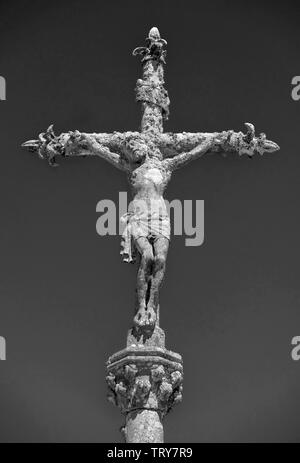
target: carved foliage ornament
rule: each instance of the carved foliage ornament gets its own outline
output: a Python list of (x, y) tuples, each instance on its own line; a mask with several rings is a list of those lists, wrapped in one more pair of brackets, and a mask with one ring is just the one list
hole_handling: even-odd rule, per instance
[(182, 368), (179, 364), (169, 365), (162, 365), (158, 363), (154, 363), (150, 365), (141, 367), (134, 364), (129, 364), (121, 367), (114, 371), (110, 371), (106, 379), (109, 389), (108, 397), (111, 402), (119, 407), (123, 413), (137, 409), (151, 409), (159, 411), (163, 415), (169, 412), (173, 405), (182, 401), (183, 377)]

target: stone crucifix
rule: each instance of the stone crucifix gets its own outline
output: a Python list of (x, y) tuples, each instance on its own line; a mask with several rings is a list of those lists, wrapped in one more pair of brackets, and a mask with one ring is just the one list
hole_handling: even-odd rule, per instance
[(146, 46), (136, 48), (132, 54), (141, 56), (143, 68), (143, 77), (137, 81), (136, 98), (142, 105), (141, 132), (81, 133), (77, 130), (55, 136), (52, 125), (35, 140), (26, 141), (23, 146), (36, 153), (54, 167), (59, 156), (99, 156), (126, 173), (131, 186), (133, 198), (123, 220), (125, 224), (121, 252), (125, 262), (134, 262), (135, 256), (139, 258), (136, 293), (136, 304), (132, 331), (128, 332), (126, 348), (113, 354), (107, 361), (107, 382), (109, 390), (109, 400), (119, 407), (125, 416), (125, 424), (122, 429), (126, 442), (164, 442), (162, 418), (182, 399), (183, 377), (183, 363), (180, 355), (165, 348), (165, 333), (159, 326), (159, 289), (164, 276), (170, 237), (170, 223), (163, 195), (172, 173), (189, 162), (209, 153), (233, 152), (251, 157), (255, 154), (272, 153), (279, 149), (277, 144), (268, 140), (263, 133), (256, 137), (253, 124), (246, 123), (246, 134), (232, 130), (210, 133), (163, 133), (163, 120), (168, 118), (170, 102), (164, 84), (164, 68), (167, 42), (161, 38), (157, 27), (152, 27), (146, 40)]
[(134, 323), (137, 331), (153, 331), (157, 318), (159, 289), (164, 276), (170, 237), (170, 223), (163, 196), (165, 190), (173, 172), (208, 153), (236, 152), (239, 156), (244, 154), (250, 157), (257, 153), (261, 155), (265, 152), (271, 153), (279, 149), (277, 144), (266, 139), (265, 133), (255, 137), (254, 125), (245, 123), (247, 130), (245, 134), (231, 130), (211, 133), (163, 133), (163, 120), (167, 119), (169, 114), (169, 100), (167, 91), (164, 87), (164, 68), (167, 42), (161, 38), (158, 28), (152, 27), (146, 40), (146, 46), (136, 48), (132, 54), (142, 56), (143, 76), (137, 81), (136, 92), (136, 100), (142, 103), (141, 132), (83, 133), (76, 131), (55, 135), (52, 125), (35, 140), (26, 141), (22, 146), (38, 153), (39, 157), (48, 161), (51, 166), (57, 166), (56, 161), (59, 156), (67, 157), (76, 156), (99, 156), (127, 174), (133, 196), (128, 212), (124, 218), (126, 225), (122, 240), (122, 253), (124, 261), (133, 262), (136, 255), (140, 256), (136, 290), (137, 296)]

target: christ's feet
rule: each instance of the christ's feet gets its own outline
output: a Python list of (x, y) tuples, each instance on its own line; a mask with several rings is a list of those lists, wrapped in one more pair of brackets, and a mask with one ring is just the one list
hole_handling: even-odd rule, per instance
[(155, 325), (156, 321), (156, 314), (155, 309), (149, 306), (147, 307), (142, 306), (144, 307), (140, 307), (136, 314), (134, 318), (134, 323), (137, 329), (142, 329), (140, 328), (149, 329), (153, 329)]

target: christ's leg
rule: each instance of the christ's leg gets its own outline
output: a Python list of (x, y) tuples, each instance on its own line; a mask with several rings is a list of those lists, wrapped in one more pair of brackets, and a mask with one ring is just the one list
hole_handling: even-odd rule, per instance
[(157, 311), (158, 305), (159, 293), (159, 289), (163, 280), (165, 272), (167, 255), (169, 246), (169, 240), (163, 236), (161, 236), (155, 240), (153, 245), (154, 251), (154, 263), (152, 281), (150, 297), (148, 304), (148, 310), (153, 310)]
[(134, 322), (138, 327), (148, 325), (154, 326), (156, 320), (155, 313), (147, 310), (147, 304), (149, 296), (149, 292), (151, 285), (152, 275), (154, 262), (153, 249), (151, 245), (146, 237), (140, 237), (135, 240), (135, 245), (140, 255), (140, 263), (137, 276), (137, 305), (138, 303), (137, 311), (134, 318)]

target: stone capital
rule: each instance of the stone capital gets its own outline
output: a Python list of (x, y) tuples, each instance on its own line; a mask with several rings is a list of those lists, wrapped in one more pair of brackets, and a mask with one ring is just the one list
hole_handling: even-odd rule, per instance
[(109, 390), (108, 398), (111, 402), (119, 407), (124, 414), (141, 409), (157, 411), (162, 418), (176, 404), (182, 400), (183, 378), (183, 372), (182, 359), (180, 355), (159, 347), (150, 347), (130, 346), (125, 349), (118, 352), (109, 358), (107, 365), (108, 374), (106, 378)]

